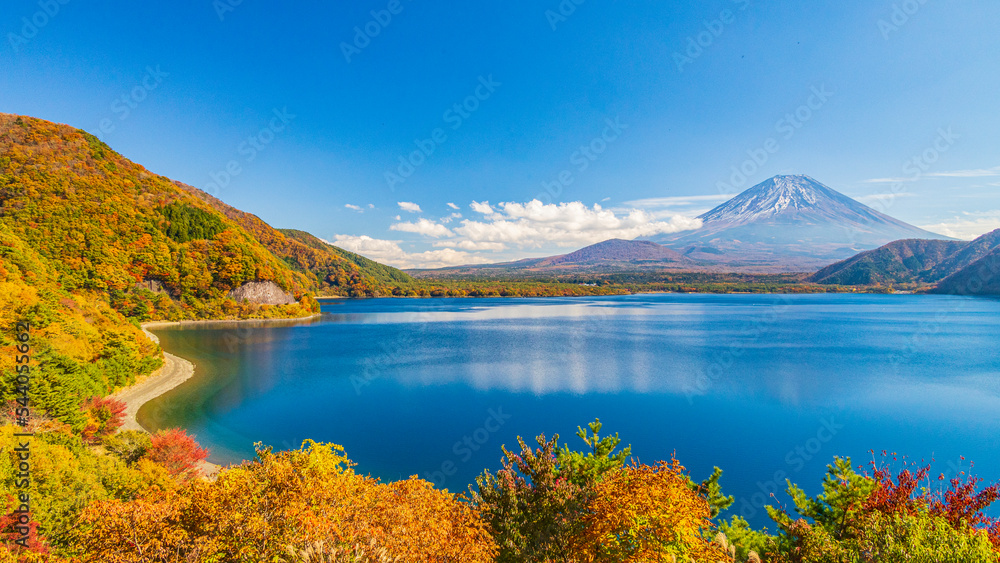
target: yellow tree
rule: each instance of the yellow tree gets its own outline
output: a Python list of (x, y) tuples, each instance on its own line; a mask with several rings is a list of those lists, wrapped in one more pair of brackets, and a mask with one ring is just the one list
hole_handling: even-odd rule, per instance
[(681, 465), (674, 459), (671, 463), (661, 462), (656, 466), (632, 465), (606, 475), (596, 486), (596, 492), (584, 518), (578, 534), (573, 540), (573, 550), (579, 562), (605, 562), (626, 563), (680, 561), (715, 562), (725, 560), (726, 556), (718, 545), (704, 538), (711, 528), (711, 509), (707, 501), (692, 489)]

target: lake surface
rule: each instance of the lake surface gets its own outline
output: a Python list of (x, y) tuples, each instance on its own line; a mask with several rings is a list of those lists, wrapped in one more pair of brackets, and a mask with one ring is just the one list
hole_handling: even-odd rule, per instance
[(720, 465), (724, 491), (737, 497), (733, 510), (760, 526), (769, 523), (762, 509), (771, 490), (784, 490), (786, 477), (816, 494), (827, 463), (836, 455), (851, 455), (857, 465), (872, 459), (868, 450), (898, 452), (917, 461), (934, 458), (936, 472), (955, 473), (961, 455), (976, 462), (975, 471), (993, 482), (1000, 477), (1000, 301), (946, 296), (882, 295), (690, 295), (671, 294), (594, 298), (518, 299), (391, 299), (323, 301), (321, 319), (293, 325), (220, 323), (156, 329), (164, 349), (196, 362), (195, 378), (140, 409), (139, 421), (151, 429), (183, 425), (213, 452), (211, 460), (225, 464), (253, 457), (257, 440), (278, 449), (297, 448), (305, 438), (342, 444), (360, 472), (394, 481), (415, 474), (455, 491), (465, 490), (483, 468), (498, 468), (502, 445), (516, 447), (516, 436), (559, 433), (562, 440), (579, 447), (575, 429), (599, 416), (606, 432), (618, 432), (639, 460), (649, 463), (675, 455), (700, 480)]

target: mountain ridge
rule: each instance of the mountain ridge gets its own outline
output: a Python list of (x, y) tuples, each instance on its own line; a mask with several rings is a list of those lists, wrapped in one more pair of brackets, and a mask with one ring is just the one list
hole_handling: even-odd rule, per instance
[(822, 269), (805, 280), (813, 283), (847, 285), (870, 285), (915, 284), (925, 286), (934, 285), (929, 291), (937, 293), (981, 295), (1000, 293), (1000, 228), (970, 241), (949, 241), (912, 239), (897, 241), (860, 254)]

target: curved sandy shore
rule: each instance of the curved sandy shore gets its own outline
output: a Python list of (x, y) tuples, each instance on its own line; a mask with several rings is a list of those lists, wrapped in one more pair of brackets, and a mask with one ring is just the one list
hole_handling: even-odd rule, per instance
[[(126, 404), (126, 418), (122, 429), (148, 431), (137, 422), (136, 415), (142, 405), (178, 386), (193, 376), (195, 367), (190, 361), (164, 351), (164, 365), (151, 375), (131, 386), (119, 390), (112, 395)], [(307, 317), (284, 319), (211, 320), (205, 321), (192, 321), (170, 322), (164, 321), (143, 323), (140, 328), (152, 342), (159, 344), (159, 338), (147, 329), (162, 326), (214, 323), (245, 323), (300, 322), (320, 317), (321, 313)]]
[[(138, 423), (136, 416), (142, 405), (182, 384), (194, 375), (194, 364), (188, 360), (163, 351), (164, 365), (155, 372), (133, 385), (119, 390), (112, 395), (126, 404), (125, 421), (120, 430), (149, 431)], [(147, 329), (153, 327), (186, 324), (219, 323), (256, 323), (279, 322), (300, 322), (320, 317), (321, 313), (310, 316), (290, 319), (263, 319), (166, 322), (150, 322), (141, 324), (142, 330), (152, 342), (159, 344), (158, 337)], [(220, 466), (203, 461), (203, 470), (207, 477), (219, 472)]]

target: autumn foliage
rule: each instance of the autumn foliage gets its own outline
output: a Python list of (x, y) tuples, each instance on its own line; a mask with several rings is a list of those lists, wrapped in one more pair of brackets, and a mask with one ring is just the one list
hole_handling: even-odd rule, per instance
[[(573, 563), (664, 562), (872, 563), (922, 561), (996, 563), (1000, 554), (996, 544), (997, 522), (985, 512), (997, 498), (998, 489), (965, 472), (932, 480), (929, 468), (886, 457), (855, 469), (847, 459), (836, 459), (824, 481), (822, 494), (812, 498), (791, 483), (789, 489), (798, 518), (780, 507), (768, 509), (776, 527), (775, 533), (753, 530), (743, 520), (717, 521), (733, 498), (721, 495), (720, 470), (698, 483), (676, 459), (645, 465), (633, 460), (616, 435), (602, 435), (598, 420), (578, 433), (585, 447), (581, 451), (539, 435), (531, 446), (519, 437), (516, 450), (503, 449), (502, 470), (484, 473), (466, 496), (449, 493), (415, 477), (387, 483), (356, 472), (340, 446), (306, 441), (299, 450), (279, 452), (258, 445), (256, 460), (223, 469), (213, 481), (199, 476), (192, 467), (206, 452), (181, 430), (163, 431), (152, 437), (132, 430), (105, 437), (100, 448), (88, 446), (65, 425), (39, 425), (32, 451), (34, 478), (28, 547), (13, 545), (9, 533), (0, 546), (0, 563), (164, 563), (262, 561), (277, 563)], [(12, 523), (14, 490), (8, 477), (0, 480), (6, 525)], [(12, 425), (0, 427), (0, 450), (10, 453), (18, 438)]]
[(597, 484), (595, 493), (582, 520), (579, 534), (573, 538), (573, 550), (579, 562), (620, 562), (625, 563), (668, 560), (672, 556), (682, 561), (687, 557), (700, 561), (721, 561), (725, 555), (715, 542), (706, 541), (707, 532), (713, 528), (710, 518), (711, 510), (707, 502), (690, 485), (679, 462), (674, 460), (653, 466), (635, 464), (613, 472)]
[(582, 452), (558, 444), (558, 436), (548, 439), (543, 435), (536, 437), (537, 448), (530, 447), (518, 437), (519, 452), (504, 449), (503, 468), (494, 475), (487, 471), (477, 479), (477, 485), (471, 492), (471, 500), (487, 521), (498, 547), (497, 563), (557, 561), (570, 563), (663, 561), (695, 559), (713, 561), (724, 554), (713, 540), (713, 505), (729, 506), (733, 499), (722, 498), (710, 484), (717, 482), (719, 475), (696, 485), (677, 461), (649, 466), (636, 463), (626, 465), (630, 451), (629, 447), (616, 451), (620, 443), (618, 435), (600, 437), (601, 423), (597, 420), (586, 428), (579, 428), (578, 435), (588, 448)]
[(300, 450), (276, 454), (260, 448), (258, 460), (225, 470), (216, 481), (192, 480), (175, 495), (124, 502), (115, 500), (93, 503), (81, 516), (80, 543), (84, 561), (101, 562), (192, 561), (301, 561), (307, 552), (321, 562), (336, 554), (358, 553), (379, 554), (385, 561), (477, 563), (491, 561), (495, 548), (477, 513), (449, 493), (435, 489), (428, 483), (414, 478), (388, 484), (354, 473), (339, 447), (307, 441)]
[(120, 400), (110, 397), (93, 397), (84, 402), (82, 407), (86, 415), (86, 425), (82, 432), (82, 437), (89, 442), (95, 443), (106, 437), (111, 435), (123, 425), (127, 406)]
[(199, 463), (207, 458), (209, 454), (208, 450), (200, 446), (193, 437), (188, 435), (183, 429), (174, 428), (157, 432), (152, 438), (147, 454), (150, 460), (166, 468), (169, 473), (177, 477), (189, 478), (197, 474)]
[(904, 561), (945, 561), (993, 563), (1000, 560), (1000, 544), (996, 542), (998, 521), (984, 512), (998, 497), (998, 486), (992, 485), (980, 489), (981, 480), (962, 472), (948, 479), (941, 475), (937, 481), (948, 486), (935, 486), (929, 478), (930, 465), (917, 466), (902, 460), (903, 467), (893, 467), (901, 460), (883, 453), (881, 459), (873, 459), (866, 471), (856, 471), (849, 459), (839, 458), (831, 465), (823, 484), (823, 494), (811, 499), (798, 486), (790, 485), (789, 490), (800, 518), (794, 518), (783, 509), (769, 507), (769, 513), (777, 525), (777, 535), (772, 537), (735, 530), (750, 543), (762, 548), (766, 560), (778, 563), (808, 561), (857, 561), (861, 562)]

